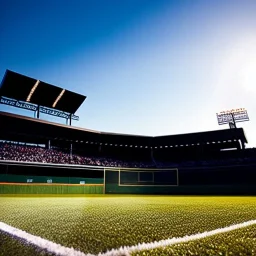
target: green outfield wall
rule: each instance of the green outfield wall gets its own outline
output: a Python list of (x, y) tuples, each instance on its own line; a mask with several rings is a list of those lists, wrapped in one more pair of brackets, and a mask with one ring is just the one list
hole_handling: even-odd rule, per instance
[[(201, 167), (173, 169), (155, 169), (125, 168), (99, 167), (68, 165), (44, 164), (8, 162), (0, 161), (0, 194), (60, 194), (149, 194), (184, 195), (256, 195), (256, 165), (251, 164), (247, 165), (223, 166)], [(166, 173), (166, 170), (174, 175), (169, 176), (168, 185), (166, 177), (159, 179), (157, 172), (161, 172)], [(151, 175), (147, 175), (151, 172), (155, 173)], [(133, 172), (137, 175), (132, 174), (129, 172)]]
[(204, 169), (179, 170), (179, 181), (178, 185), (168, 186), (140, 185), (126, 185), (120, 183), (120, 179), (119, 172), (106, 170), (105, 177), (105, 194), (150, 194), (173, 195), (256, 195), (256, 176), (255, 167), (248, 166), (243, 168), (235, 167)]
[(15, 175), (10, 175), (2, 174), (0, 177), (0, 194), (103, 194), (104, 190), (103, 179), (99, 178), (94, 178), (72, 177), (61, 177), (39, 176)]
[(48, 183), (46, 184), (52, 183), (73, 184), (82, 184), (80, 183), (87, 184), (103, 184), (105, 179), (101, 178), (95, 178), (75, 177), (63, 177), (49, 176), (21, 175), (0, 174), (0, 182), (19, 183)]
[(120, 186), (117, 184), (106, 184), (106, 189), (105, 194), (132, 194), (165, 195), (256, 195), (256, 186), (250, 185), (207, 185), (187, 186), (189, 185), (183, 186), (164, 187), (148, 186)]
[(93, 185), (95, 186), (89, 185), (67, 185), (63, 184), (59, 185), (53, 184), (49, 185), (25, 184), (1, 184), (0, 187), (0, 194), (103, 194), (103, 185)]

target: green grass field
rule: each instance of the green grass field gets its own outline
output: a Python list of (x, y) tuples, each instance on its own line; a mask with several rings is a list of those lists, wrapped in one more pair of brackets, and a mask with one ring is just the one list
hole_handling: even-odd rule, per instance
[[(143, 242), (147, 243), (164, 239), (183, 236), (216, 229), (251, 220), (256, 219), (256, 197), (202, 197), (158, 196), (92, 196), (90, 197), (0, 197), (0, 221), (25, 231), (31, 234), (36, 235), (67, 247), (72, 247), (85, 253), (91, 253), (95, 254), (126, 245), (131, 246)], [(240, 255), (256, 255), (256, 225), (190, 242), (134, 253), (134, 255)], [(0, 232), (0, 255), (52, 255), (18, 239), (12, 237), (6, 233)]]

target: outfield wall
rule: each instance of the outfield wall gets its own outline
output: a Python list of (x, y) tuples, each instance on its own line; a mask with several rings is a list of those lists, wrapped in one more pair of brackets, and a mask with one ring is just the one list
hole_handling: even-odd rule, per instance
[(0, 194), (100, 194), (104, 193), (109, 194), (154, 194), (187, 195), (256, 195), (256, 164), (212, 167), (182, 168), (178, 170), (178, 183), (172, 186), (136, 185), (120, 185), (119, 174), (120, 168), (110, 168), (86, 166), (57, 165), (53, 164), (24, 163), (0, 161)]
[(237, 186), (229, 185), (202, 185), (186, 186), (180, 185), (176, 187), (149, 187), (151, 186), (143, 187), (135, 186), (132, 188), (123, 186), (121, 187), (116, 184), (106, 184), (106, 194), (137, 194), (160, 195), (232, 195), (256, 195), (256, 186), (250, 185), (251, 186), (243, 185), (235, 185)]
[(131, 186), (119, 185), (119, 175), (118, 171), (113, 171), (111, 172), (106, 170), (105, 179), (105, 194), (159, 194), (182, 195), (256, 195), (256, 165), (235, 165), (233, 166), (203, 167), (193, 168), (180, 168), (178, 171), (179, 181), (177, 186), (145, 186), (141, 185), (137, 186), (135, 185)]
[(92, 168), (87, 168), (82, 166), (60, 165), (49, 164), (31, 163), (22, 163), (10, 161), (1, 161), (0, 166), (0, 194), (73, 194), (104, 194), (104, 175), (103, 170), (95, 170)]
[(8, 184), (0, 184), (0, 194), (60, 194), (103, 194), (103, 185), (96, 185), (98, 184), (90, 185), (84, 185), (56, 184), (27, 184), (12, 183)]
[(40, 183), (47, 183), (48, 185), (57, 184), (69, 184), (69, 185), (73, 184), (80, 185), (80, 184), (84, 185), (88, 184), (93, 185), (103, 185), (104, 183), (104, 179), (102, 178), (96, 178), (76, 177), (66, 177), (46, 176), (42, 176), (22, 175), (18, 175), (0, 174), (0, 183), (25, 183), (29, 185), (29, 183), (33, 184)]

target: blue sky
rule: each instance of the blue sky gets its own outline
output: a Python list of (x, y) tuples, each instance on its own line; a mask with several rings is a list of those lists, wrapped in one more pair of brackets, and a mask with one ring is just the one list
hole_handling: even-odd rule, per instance
[[(168, 0), (93, 0), (69, 1), (61, 0), (43, 1), (12, 0), (0, 2), (0, 33), (1, 37), (0, 50), (0, 78), (7, 69), (83, 94), (88, 97), (77, 113), (81, 119), (73, 125), (108, 132), (148, 135), (160, 135), (196, 132), (229, 128), (217, 125), (216, 112), (242, 107), (248, 110), (250, 122), (241, 123), (237, 125), (244, 128), (251, 147), (256, 146), (256, 14), (256, 1), (252, 0), (203, 0)], [(9, 109), (0, 105), (1, 110), (31, 115), (31, 113)], [(60, 118), (53, 121), (63, 122)]]

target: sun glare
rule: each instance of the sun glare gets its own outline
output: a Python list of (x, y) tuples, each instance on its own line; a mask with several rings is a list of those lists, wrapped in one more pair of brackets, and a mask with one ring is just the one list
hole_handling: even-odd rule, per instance
[(223, 99), (227, 100), (226, 95), (230, 95), (232, 99), (232, 105), (234, 100), (239, 101), (240, 96), (243, 95), (246, 97), (256, 94), (256, 39), (248, 38), (244, 38), (244, 40), (240, 40), (234, 43), (230, 47), (222, 56), (219, 60), (219, 64), (217, 76), (216, 91), (218, 93), (218, 97), (223, 94)]
[(241, 79), (242, 86), (246, 91), (252, 93), (256, 93), (256, 51), (255, 49), (255, 53), (246, 60), (243, 67), (242, 66), (241, 75), (242, 81)]

